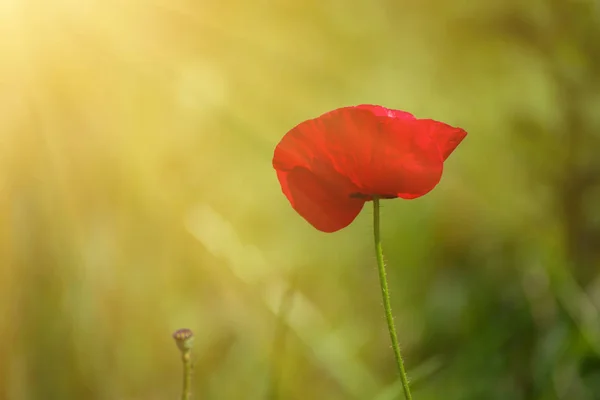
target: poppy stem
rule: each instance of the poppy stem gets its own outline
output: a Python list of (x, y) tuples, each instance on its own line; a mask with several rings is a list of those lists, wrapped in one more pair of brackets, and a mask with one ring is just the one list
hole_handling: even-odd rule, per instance
[(374, 218), (374, 239), (381, 290), (387, 323), (390, 337), (395, 356), (398, 369), (404, 390), (406, 400), (412, 400), (409, 384), (402, 357), (393, 318), (386, 271), (385, 266), (381, 241), (380, 226), (380, 209), (379, 198), (373, 196)]
[(194, 339), (193, 332), (189, 329), (179, 329), (172, 335), (180, 351), (183, 367), (183, 380), (181, 400), (191, 400), (191, 385), (192, 369), (191, 352)]

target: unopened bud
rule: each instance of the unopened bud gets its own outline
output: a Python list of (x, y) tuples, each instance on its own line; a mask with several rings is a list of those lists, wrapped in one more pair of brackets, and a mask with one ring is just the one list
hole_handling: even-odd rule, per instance
[(176, 331), (172, 335), (178, 347), (181, 352), (186, 352), (192, 349), (194, 337), (193, 333), (190, 329), (184, 328)]

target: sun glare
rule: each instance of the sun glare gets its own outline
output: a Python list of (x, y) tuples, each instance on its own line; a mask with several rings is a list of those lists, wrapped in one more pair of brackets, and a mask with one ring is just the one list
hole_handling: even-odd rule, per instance
[[(166, 31), (174, 26), (161, 12), (160, 8), (148, 2), (125, 1), (69, 0), (47, 1), (19, 0), (0, 0), (0, 84), (3, 89), (0, 93), (0, 103), (3, 109), (0, 113), (0, 120), (5, 126), (12, 117), (6, 110), (6, 103), (13, 103), (16, 96), (23, 99), (33, 109), (47, 116), (52, 115), (57, 96), (68, 97), (80, 107), (88, 107), (90, 113), (95, 114), (101, 111), (100, 103), (109, 101), (111, 96), (110, 89), (119, 85), (124, 90), (128, 89), (121, 84), (131, 82), (131, 77), (157, 74), (170, 69), (177, 60), (166, 40)], [(161, 86), (160, 77), (152, 81), (152, 85)]]

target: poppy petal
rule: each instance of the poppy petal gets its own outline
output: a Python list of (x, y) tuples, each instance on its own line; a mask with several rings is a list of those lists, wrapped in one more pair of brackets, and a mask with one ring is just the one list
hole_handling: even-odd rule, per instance
[(363, 169), (363, 173), (360, 179), (362, 190), (374, 195), (384, 196), (393, 195), (406, 199), (412, 199), (422, 196), (432, 190), (440, 181), (443, 169), (443, 161), (436, 141), (430, 136), (428, 124), (418, 119), (408, 119), (384, 118), (381, 123), (379, 132), (373, 145), (372, 162)]
[(349, 225), (356, 217), (363, 207), (365, 200), (351, 197), (348, 192), (348, 188), (344, 187), (340, 188), (335, 182), (348, 180), (342, 177), (338, 180), (324, 179), (324, 177), (305, 168), (298, 167), (288, 171), (276, 171), (283, 192), (290, 202), (293, 208), (308, 222), (318, 230), (329, 233), (339, 230)]
[(356, 176), (358, 172), (371, 162), (373, 137), (379, 129), (382, 120), (369, 110), (359, 109), (355, 107), (344, 107), (324, 114), (317, 118), (305, 121), (296, 126), (285, 135), (275, 149), (273, 161), (273, 166), (276, 170), (287, 171), (299, 166), (304, 167), (314, 172), (323, 166), (315, 166), (315, 163), (327, 164), (329, 168), (333, 168), (341, 176), (352, 179)]
[(374, 115), (382, 117), (387, 117), (405, 119), (417, 119), (413, 115), (407, 112), (399, 110), (389, 109), (382, 106), (364, 104), (362, 105), (355, 106), (355, 108), (368, 110), (372, 112)]
[(434, 139), (436, 141), (444, 160), (445, 161), (467, 135), (466, 131), (460, 128), (454, 127), (439, 121), (429, 119), (419, 120), (429, 125), (430, 134)]
[(353, 107), (340, 108), (299, 124), (287, 133), (275, 148), (273, 162), (282, 190), (296, 211), (317, 229), (326, 232), (334, 232), (350, 224), (356, 217), (365, 203), (375, 197), (412, 199), (422, 196), (432, 190), (440, 181), (443, 170), (443, 163), (466, 136), (466, 131), (440, 122), (428, 119), (418, 119), (408, 112), (372, 105), (361, 105)]
[[(444, 160), (446, 160), (448, 157), (467, 135), (466, 131), (460, 128), (450, 126), (450, 125), (437, 121), (429, 119), (421, 119), (421, 123), (429, 125), (431, 134), (437, 142)], [(417, 119), (413, 115), (405, 111), (390, 109), (381, 106), (373, 105), (365, 105), (367, 104), (354, 107), (371, 111), (375, 116), (405, 119)]]

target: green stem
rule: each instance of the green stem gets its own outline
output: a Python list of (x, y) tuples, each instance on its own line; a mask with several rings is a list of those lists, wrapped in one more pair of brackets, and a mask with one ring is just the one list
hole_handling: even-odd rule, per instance
[(181, 400), (191, 400), (191, 375), (192, 369), (191, 354), (191, 350), (187, 350), (182, 352), (183, 372), (183, 387), (182, 391)]
[(381, 242), (380, 227), (380, 209), (379, 198), (373, 197), (374, 217), (374, 239), (379, 275), (381, 290), (385, 312), (389, 333), (393, 348), (398, 369), (404, 390), (406, 400), (412, 400), (409, 384), (402, 357), (396, 331), (394, 324), (388, 285)]
[(192, 363), (191, 354), (194, 338), (193, 332), (189, 329), (185, 328), (184, 329), (180, 329), (173, 333), (173, 337), (180, 352), (183, 366), (183, 385), (182, 389), (181, 400), (191, 400)]

